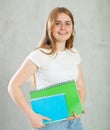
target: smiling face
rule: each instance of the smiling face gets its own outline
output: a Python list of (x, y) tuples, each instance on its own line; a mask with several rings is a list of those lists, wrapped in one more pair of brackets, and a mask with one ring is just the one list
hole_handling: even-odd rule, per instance
[(75, 34), (74, 23), (74, 18), (72, 14), (67, 8), (63, 7), (57, 7), (53, 9), (50, 13), (47, 20), (46, 25), (44, 29), (44, 34), (41, 41), (40, 47), (42, 48), (51, 49), (50, 55), (51, 54), (55, 54), (57, 50), (61, 50), (62, 51), (66, 49), (71, 49), (73, 46)]
[(54, 39), (55, 37), (56, 43), (59, 42), (64, 42), (65, 44), (66, 40), (68, 40), (72, 33), (72, 22), (70, 18), (67, 14), (63, 13), (62, 13), (58, 15), (55, 21), (54, 26), (52, 32)]

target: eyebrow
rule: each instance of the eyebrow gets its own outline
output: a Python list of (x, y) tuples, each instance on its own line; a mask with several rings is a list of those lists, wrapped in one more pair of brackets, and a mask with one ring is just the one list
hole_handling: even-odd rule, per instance
[[(62, 22), (60, 20), (56, 20), (58, 21), (54, 21), (57, 22)], [(64, 21), (67, 22), (71, 23), (71, 21)]]

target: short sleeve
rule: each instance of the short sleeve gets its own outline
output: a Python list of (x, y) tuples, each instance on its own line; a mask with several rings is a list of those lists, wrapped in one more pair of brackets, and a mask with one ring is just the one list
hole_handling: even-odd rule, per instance
[(76, 61), (78, 65), (79, 64), (81, 63), (81, 58), (79, 52), (76, 48), (72, 48), (72, 50), (74, 53), (76, 57)]
[(29, 59), (36, 65), (40, 68), (43, 63), (43, 61), (42, 54), (40, 50), (37, 50), (32, 52), (28, 55), (27, 59), (28, 58)]
[(80, 64), (81, 62), (81, 58), (79, 53), (78, 51), (77, 58), (77, 64)]

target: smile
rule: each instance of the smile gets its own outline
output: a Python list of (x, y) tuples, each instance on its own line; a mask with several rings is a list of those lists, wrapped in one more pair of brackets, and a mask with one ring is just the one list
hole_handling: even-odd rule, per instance
[(58, 32), (58, 34), (63, 35), (69, 34), (67, 32), (65, 33)]

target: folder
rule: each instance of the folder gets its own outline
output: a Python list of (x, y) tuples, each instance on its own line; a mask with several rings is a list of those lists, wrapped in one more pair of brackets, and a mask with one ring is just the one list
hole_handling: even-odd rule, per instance
[[(40, 90), (36, 90), (30, 91), (30, 98), (31, 100), (37, 98), (48, 96), (52, 96), (52, 95), (64, 93), (66, 98), (66, 102), (68, 111), (68, 116), (73, 116), (73, 112), (75, 112), (77, 115), (82, 114), (83, 110), (83, 109), (80, 98), (78, 92), (77, 85), (76, 87), (76, 82), (72, 80), (73, 81), (68, 81), (60, 83), (45, 87), (45, 88)], [(51, 105), (50, 106), (51, 108)]]
[(43, 122), (44, 124), (48, 124), (54, 122), (64, 120), (68, 118), (68, 111), (66, 102), (65, 95), (64, 93), (60, 93), (62, 94), (51, 95), (53, 96), (48, 96), (37, 98), (31, 100), (31, 104), (33, 111), (43, 116), (45, 116), (51, 119), (50, 121), (44, 120)]

